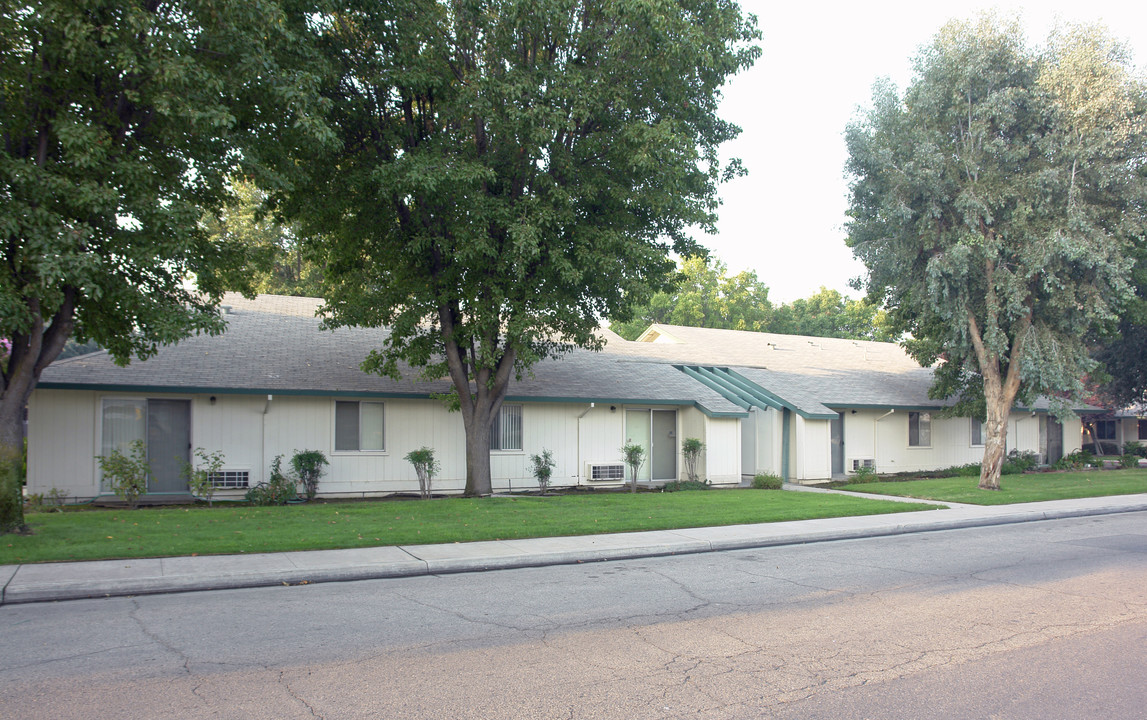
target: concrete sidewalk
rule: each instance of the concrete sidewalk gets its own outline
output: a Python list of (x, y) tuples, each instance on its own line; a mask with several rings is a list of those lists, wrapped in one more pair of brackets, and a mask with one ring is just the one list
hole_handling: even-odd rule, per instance
[(905, 513), (772, 523), (586, 536), (244, 555), (182, 557), (0, 566), (0, 605), (100, 597), (374, 579), (579, 563), (851, 539), (1117, 513), (1147, 511), (1147, 493), (988, 507), (967, 505)]

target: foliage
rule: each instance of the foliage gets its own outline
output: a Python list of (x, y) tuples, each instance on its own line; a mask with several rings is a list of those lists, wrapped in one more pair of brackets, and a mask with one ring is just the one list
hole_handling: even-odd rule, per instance
[(690, 482), (698, 482), (697, 475), (696, 466), (700, 456), (705, 448), (704, 442), (697, 438), (686, 438), (682, 444), (682, 451), (687, 471), (687, 475)]
[(297, 481), (302, 483), (307, 501), (315, 498), (319, 481), (324, 473), (324, 466), (329, 464), (324, 454), (317, 450), (304, 450), (295, 452), (291, 460), (291, 467)]
[(868, 269), (868, 297), (886, 304), (893, 327), (912, 335), (906, 349), (925, 367), (937, 363), (933, 397), (961, 397), (961, 412), (983, 401), (986, 414), (981, 488), (997, 489), (1006, 438), (1006, 418), (1015, 401), (1048, 395), (1062, 414), (1081, 395), (1083, 377), (1093, 366), (1085, 343), (1089, 329), (1110, 323), (1128, 295), (1128, 262), (1121, 250), (1144, 233), (1145, 176), (1137, 170), (1145, 159), (1144, 88), (1122, 49), (1097, 27), (1073, 27), (1053, 35), (1046, 50), (1039, 54), (1026, 47), (1021, 28), (988, 15), (975, 22), (950, 22), (917, 58), (915, 79), (902, 97), (888, 82), (876, 85), (872, 108), (847, 129), (852, 194), (847, 242)]
[(1096, 456), (1092, 453), (1086, 450), (1077, 450), (1059, 459), (1054, 465), (1055, 469), (1063, 470), (1067, 469), (1072, 470), (1078, 470), (1093, 466), (1096, 462)]
[(768, 299), (768, 288), (758, 278), (755, 272), (741, 272), (734, 276), (727, 276), (727, 266), (721, 261), (698, 255), (682, 257), (674, 285), (651, 296), (648, 303), (634, 309), (630, 321), (612, 321), (609, 328), (626, 339), (634, 340), (653, 323), (697, 327), (758, 331), (768, 331), (774, 309)]
[(218, 211), (205, 215), (203, 222), (210, 242), (246, 248), (249, 254), (248, 271), (252, 279), (252, 290), (258, 293), (312, 297), (323, 297), (322, 267), (313, 260), (295, 227), (281, 223), (274, 219), (266, 205), (267, 194), (248, 180), (232, 179), (226, 204)]
[(267, 481), (263, 481), (248, 490), (244, 499), (253, 506), (265, 506), (284, 505), (297, 498), (296, 479), (290, 477), (282, 471), (282, 455), (277, 455), (272, 462), (270, 476)]
[(1128, 441), (1124, 443), (1123, 450), (1124, 453), (1134, 455), (1143, 458), (1147, 458), (1147, 447), (1137, 441)]
[(53, 487), (46, 493), (31, 493), (26, 496), (26, 506), (25, 510), (31, 512), (63, 512), (70, 494), (67, 490), (64, 490)]
[(972, 463), (951, 468), (953, 476), (964, 477), (972, 477), (980, 475), (981, 468), (979, 464)]
[(130, 445), (129, 453), (125, 455), (117, 449), (113, 449), (110, 455), (97, 457), (103, 479), (114, 493), (132, 509), (137, 508), (138, 498), (147, 493), (147, 483), (152, 470), (146, 456), (146, 448), (143, 440), (135, 440)]
[(886, 342), (898, 339), (899, 335), (889, 326), (886, 314), (876, 304), (865, 298), (855, 300), (843, 295), (839, 291), (828, 289), (822, 286), (819, 291), (805, 299), (798, 299), (789, 304), (780, 305), (774, 312), (768, 331), (776, 333), (822, 337), (829, 337)]
[[(22, 464), (20, 455), (10, 448), (0, 446), (0, 533), (19, 532), (27, 531), (23, 515), (22, 498), (23, 473), (21, 471)], [(11, 507), (12, 504), (21, 504), (20, 508)]]
[(190, 492), (196, 497), (206, 500), (211, 507), (216, 489), (215, 479), (220, 473), (224, 464), (224, 455), (220, 450), (209, 453), (203, 448), (196, 448), (194, 454), (199, 460), (199, 464), (194, 466), (191, 462), (184, 463), (182, 476), (187, 479)]
[(539, 491), (544, 495), (548, 490), (549, 484), (555, 463), (551, 450), (544, 449), (540, 455), (534, 454), (530, 456), (533, 467), (532, 472), (538, 483)]
[(1031, 451), (1023, 451), (1013, 450), (1008, 454), (1008, 458), (1003, 464), (1001, 470), (1001, 475), (1012, 475), (1021, 474), (1035, 468), (1038, 464), (1038, 454)]
[(851, 472), (850, 482), (857, 483), (865, 483), (876, 482), (879, 478), (874, 468), (867, 466), (861, 465)]
[(740, 130), (716, 116), (721, 87), (729, 76), (750, 65), (757, 55), (755, 21), (729, 0), (683, 0), (661, 3), (495, 0), (471, 5), (429, 0), (382, 2), (356, 0), (313, 20), (334, 71), (322, 86), (340, 142), (336, 152), (307, 153), (281, 142), (272, 202), (312, 245), (327, 274), (326, 325), (390, 328), (362, 368), (395, 377), (414, 367), (427, 377), (450, 378), (466, 432), (466, 495), (491, 494), (489, 434), (510, 380), (541, 359), (578, 347), (600, 348), (599, 318), (624, 318), (626, 310), (665, 286), (672, 265), (667, 251), (691, 254), (699, 250), (688, 228), (714, 229), (718, 184), (741, 171), (736, 161), (724, 167), (717, 148)]
[(622, 455), (623, 461), (629, 470), (631, 481), (631, 492), (636, 493), (637, 489), (638, 474), (645, 461), (645, 450), (643, 446), (635, 443), (627, 443), (621, 447), (619, 451)]
[(662, 486), (662, 492), (670, 492), (707, 490), (711, 489), (711, 484), (704, 482), (689, 480), (676, 480), (667, 482)]
[(783, 488), (783, 478), (771, 473), (757, 473), (754, 477), (751, 483), (751, 487), (756, 489), (779, 490)]
[[(220, 332), (224, 325), (215, 307), (225, 289), (249, 290), (246, 248), (209, 242), (198, 221), (204, 209), (219, 206), (224, 196), (224, 179), (242, 161), (254, 162), (257, 153), (245, 151), (257, 135), (274, 135), (274, 142), (294, 145), (324, 133), (316, 119), (315, 66), (305, 40), (308, 17), (302, 13), (286, 14), (276, 0), (190, 0), (164, 3), (140, 0), (40, 0), (0, 5), (0, 243), (5, 252), (0, 277), (0, 336), (10, 341), (12, 350), (0, 361), (0, 445), (18, 447), (23, 410), (44, 369), (58, 357), (70, 335), (82, 344), (93, 340), (122, 364), (196, 332)], [(20, 525), (21, 504), (0, 503), (0, 528)]]
[(405, 457), (414, 467), (419, 481), (421, 499), (429, 499), (431, 495), (431, 489), (433, 478), (440, 470), (440, 463), (435, 459), (433, 449), (425, 447), (409, 452)]
[(1137, 468), (1139, 464), (1139, 456), (1135, 454), (1125, 454), (1120, 457), (1120, 466), (1126, 469)]

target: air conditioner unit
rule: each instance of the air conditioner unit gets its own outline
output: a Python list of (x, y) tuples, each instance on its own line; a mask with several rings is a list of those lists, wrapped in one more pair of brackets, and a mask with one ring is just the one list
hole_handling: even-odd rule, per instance
[(854, 458), (852, 461), (852, 470), (855, 471), (861, 468), (874, 468), (874, 458)]
[(588, 463), (586, 477), (589, 482), (625, 482), (625, 465), (622, 463)]

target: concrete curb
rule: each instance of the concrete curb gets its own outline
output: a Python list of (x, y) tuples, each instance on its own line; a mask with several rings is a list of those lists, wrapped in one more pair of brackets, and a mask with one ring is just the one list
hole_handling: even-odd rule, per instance
[(1090, 498), (1085, 502), (1056, 501), (1018, 506), (977, 507), (763, 524), (573, 537), (264, 554), (258, 555), (163, 558), (0, 566), (0, 605), (122, 596), (353, 581), (537, 567), (827, 542), (1101, 515), (1147, 511), (1147, 495)]

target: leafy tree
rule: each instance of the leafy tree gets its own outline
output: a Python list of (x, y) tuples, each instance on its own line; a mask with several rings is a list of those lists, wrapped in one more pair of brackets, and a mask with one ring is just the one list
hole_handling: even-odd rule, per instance
[(653, 323), (695, 327), (763, 331), (768, 329), (774, 309), (768, 299), (768, 287), (757, 278), (756, 272), (742, 272), (734, 276), (728, 276), (726, 263), (699, 255), (681, 259), (676, 285), (672, 288), (655, 293), (646, 304), (633, 310), (632, 320), (611, 323), (611, 329), (627, 339), (634, 340)]
[(798, 299), (789, 304), (782, 305), (775, 310), (767, 331), (778, 333), (819, 337), (830, 337), (887, 342), (896, 340), (899, 336), (888, 323), (886, 315), (877, 305), (866, 298), (855, 300), (822, 286), (818, 292), (805, 299)]
[(1147, 402), (1147, 363), (1143, 362), (1147, 355), (1147, 243), (1142, 242), (1133, 250), (1135, 265), (1132, 272), (1132, 284), (1135, 289), (1135, 295), (1122, 310), (1119, 321), (1112, 331), (1100, 335), (1095, 341), (1093, 356), (1100, 364), (1100, 370), (1091, 374), (1091, 379), (1097, 384), (1098, 396), (1097, 401), (1112, 407), (1124, 407)]
[(1143, 87), (1120, 48), (1097, 28), (1073, 28), (1053, 35), (1047, 49), (1039, 54), (1026, 47), (1019, 24), (985, 16), (975, 22), (950, 22), (918, 57), (915, 79), (902, 98), (887, 82), (876, 85), (873, 108), (847, 130), (852, 186), (848, 243), (869, 269), (868, 296), (886, 303), (895, 326), (912, 334), (907, 350), (925, 366), (938, 361), (934, 397), (961, 395), (967, 405), (984, 402), (986, 438), (980, 488), (998, 489), (1008, 415), (1015, 400), (1048, 393), (1062, 413), (1082, 389), (1081, 379), (1092, 367), (1084, 341), (1089, 328), (1109, 321), (1128, 293), (1124, 243), (1143, 235), (1144, 178), (1136, 172), (1144, 160)]
[[(243, 288), (244, 248), (210, 243), (197, 223), (204, 209), (220, 204), (226, 174), (234, 170), (241, 149), (257, 133), (273, 133), (286, 144), (322, 130), (311, 114), (314, 82), (305, 49), (306, 16), (286, 14), (273, 0), (190, 0), (168, 3), (139, 0), (43, 0), (34, 4), (0, 1), (0, 230), (3, 237), (3, 266), (0, 270), (0, 336), (11, 341), (11, 350), (0, 363), (0, 450), (20, 448), (22, 411), (43, 370), (59, 355), (69, 337), (98, 343), (121, 362), (153, 353), (157, 346), (199, 331), (216, 332), (223, 328), (215, 305), (227, 287)], [(0, 531), (23, 526), (22, 513), (0, 515)], [(188, 289), (187, 279), (195, 278), (199, 291)]]
[(338, 153), (312, 156), (284, 153), (276, 198), (285, 217), (298, 221), (305, 236), (324, 236), (318, 251), (328, 269), (327, 324), (390, 327), (388, 336), (363, 364), (364, 369), (397, 377), (404, 362), (435, 378), (450, 376), (466, 432), (467, 496), (490, 494), (490, 434), (511, 378), (538, 360), (578, 346), (598, 348), (598, 318), (623, 316), (625, 306), (647, 301), (673, 268), (666, 251), (695, 252), (687, 227), (713, 228), (717, 184), (740, 166), (721, 167), (716, 149), (740, 130), (716, 116), (720, 90), (727, 77), (750, 64), (757, 55), (755, 24), (730, 0), (557, 0), (535, 1), (359, 0), (313, 20), (336, 72), (324, 89), (341, 143)]
[(252, 279), (252, 289), (258, 293), (312, 297), (322, 297), (322, 268), (312, 260), (294, 228), (279, 222), (271, 216), (265, 204), (267, 194), (249, 180), (236, 179), (231, 182), (228, 202), (217, 212), (207, 214), (203, 220), (210, 241), (216, 244), (233, 244), (247, 249), (250, 255), (248, 271)]

